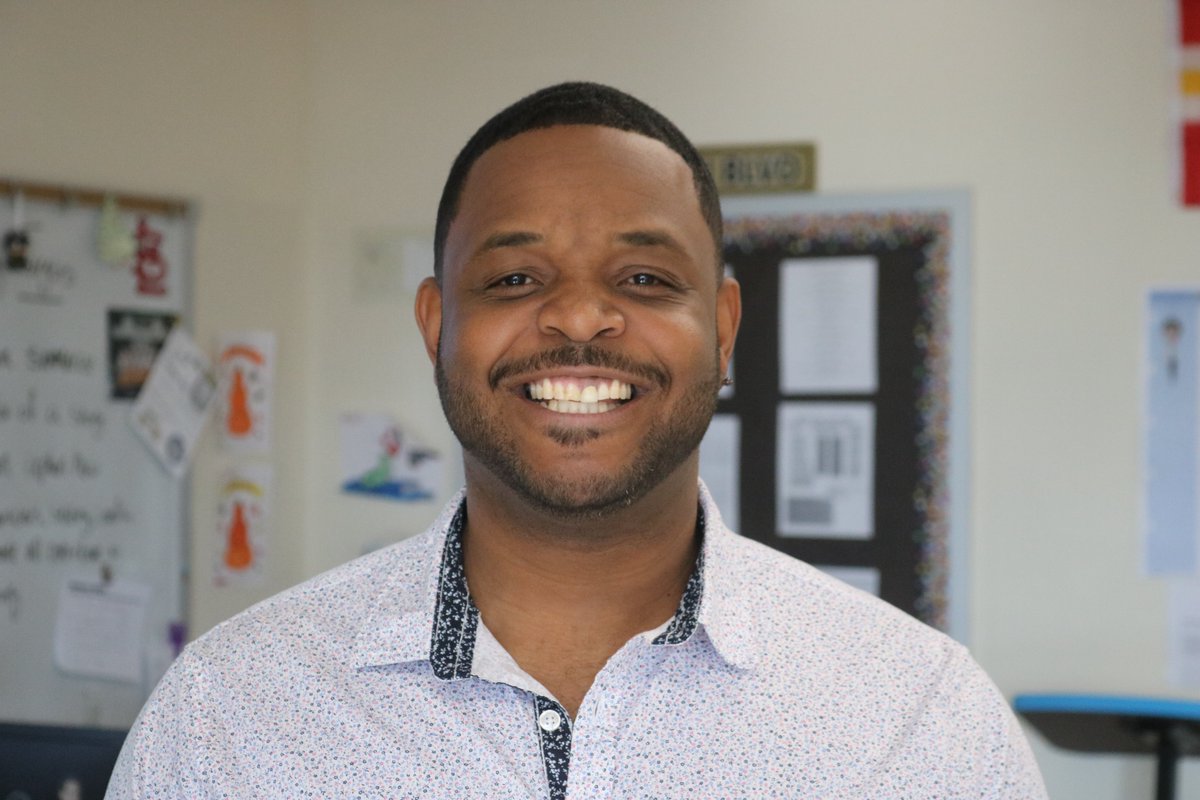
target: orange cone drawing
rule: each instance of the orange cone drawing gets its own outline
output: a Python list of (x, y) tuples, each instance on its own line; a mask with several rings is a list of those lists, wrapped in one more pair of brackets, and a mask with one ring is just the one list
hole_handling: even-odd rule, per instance
[(241, 370), (234, 368), (233, 383), (229, 397), (229, 411), (227, 419), (227, 429), (230, 435), (241, 437), (246, 435), (251, 431), (253, 424), (247, 401), (245, 382)]
[(231, 569), (240, 571), (250, 566), (253, 558), (248, 539), (248, 529), (242, 503), (235, 501), (234, 506), (233, 518), (229, 530), (228, 544), (224, 557), (225, 565)]

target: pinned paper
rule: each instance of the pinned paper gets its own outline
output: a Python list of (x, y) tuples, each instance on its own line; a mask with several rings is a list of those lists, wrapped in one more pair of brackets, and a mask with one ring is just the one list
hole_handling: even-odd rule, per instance
[(69, 581), (61, 588), (54, 638), (54, 657), (56, 666), (63, 671), (79, 675), (135, 683), (142, 680), (142, 656), (144, 649), (144, 626), (150, 590), (146, 585), (125, 581), (92, 584), (79, 581)]
[(133, 233), (123, 222), (120, 216), (120, 210), (115, 197), (109, 194), (104, 200), (100, 214), (97, 236), (97, 246), (100, 260), (116, 268), (124, 268), (129, 266), (138, 248), (137, 241)]
[(209, 360), (182, 329), (177, 326), (171, 332), (131, 410), (130, 421), (133, 429), (169, 473), (180, 479), (186, 472), (195, 443), (204, 425), (214, 392), (215, 385)]
[(443, 478), (443, 459), (439, 453), (422, 445), (415, 437), (403, 431), (389, 414), (343, 414), (340, 421), (342, 460), (342, 490), (349, 493), (364, 494), (397, 501), (431, 500), (439, 489)]
[(256, 583), (263, 577), (271, 507), (272, 469), (265, 465), (242, 465), (225, 471), (223, 478), (217, 518), (218, 549), (213, 582), (219, 586), (236, 583)]
[(849, 257), (788, 259), (780, 264), (779, 325), (780, 389), (783, 394), (872, 394), (878, 387), (877, 333), (878, 329), (878, 263), (874, 257)]
[(263, 453), (269, 449), (275, 356), (275, 336), (272, 332), (261, 332), (233, 333), (222, 337), (219, 344), (218, 371), (218, 413), (220, 438), (224, 446), (233, 451)]
[(1200, 454), (1196, 446), (1200, 428), (1200, 289), (1179, 288), (1149, 291), (1144, 322), (1143, 489), (1142, 548), (1144, 573), (1154, 576), (1178, 575), (1195, 576), (1200, 570), (1200, 496), (1197, 489), (1200, 478)]

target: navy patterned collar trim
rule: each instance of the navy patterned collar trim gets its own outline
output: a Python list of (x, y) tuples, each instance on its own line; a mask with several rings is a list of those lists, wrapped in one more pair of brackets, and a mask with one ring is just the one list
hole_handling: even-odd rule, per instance
[(430, 653), (430, 661), (435, 675), (442, 680), (467, 679), (471, 674), (479, 613), (469, 595), (465, 575), (462, 547), (462, 536), (466, 523), (466, 504), (465, 499), (448, 525), (440, 568)]
[(700, 607), (703, 597), (704, 575), (704, 545), (706, 528), (704, 509), (700, 506), (697, 513), (696, 532), (697, 540), (701, 543), (693, 570), (686, 585), (677, 610), (667, 628), (651, 642), (655, 645), (677, 645), (688, 641), (693, 634), (698, 624)]
[[(448, 525), (440, 567), (430, 653), (430, 661), (435, 675), (443, 681), (471, 677), (475, 643), (479, 621), (479, 612), (470, 597), (465, 575), (462, 539), (467, 519), (467, 508), (464, 500)], [(689, 640), (697, 628), (703, 592), (704, 575), (702, 546), (676, 612), (665, 630), (651, 642), (655, 645), (679, 645)], [(705, 515), (702, 505), (697, 514), (696, 535), (702, 543), (705, 535)]]

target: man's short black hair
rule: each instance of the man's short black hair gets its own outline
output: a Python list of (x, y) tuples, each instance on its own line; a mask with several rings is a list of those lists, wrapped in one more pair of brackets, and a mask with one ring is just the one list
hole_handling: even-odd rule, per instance
[(691, 169), (701, 211), (713, 237), (717, 267), (721, 269), (722, 223), (718, 192), (707, 165), (696, 149), (678, 128), (659, 112), (645, 103), (612, 87), (590, 82), (567, 82), (544, 88), (514, 103), (491, 118), (471, 137), (455, 159), (445, 184), (439, 205), (435, 233), (435, 277), (441, 283), (445, 245), (450, 226), (458, 211), (460, 196), (470, 170), (479, 157), (493, 146), (528, 131), (562, 125), (597, 125), (635, 133), (660, 141), (682, 157)]

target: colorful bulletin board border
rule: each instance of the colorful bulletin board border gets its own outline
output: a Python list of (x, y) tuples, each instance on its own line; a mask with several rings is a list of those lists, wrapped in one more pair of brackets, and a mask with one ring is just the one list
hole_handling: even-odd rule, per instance
[[(882, 332), (881, 336), (911, 336), (912, 389), (898, 393), (881, 385), (877, 403), (910, 403), (916, 441), (908, 448), (917, 461), (908, 502), (910, 527), (907, 531), (879, 530), (878, 536), (907, 536), (915, 552), (912, 594), (897, 603), (922, 620), (965, 641), (967, 485), (966, 365), (966, 223), (968, 203), (965, 193), (940, 193), (903, 196), (826, 198), (802, 195), (785, 198), (736, 198), (725, 200), (725, 257), (741, 280), (736, 264), (751, 264), (753, 253), (770, 254), (769, 259), (863, 255), (880, 255), (881, 271), (888, 268), (885, 258), (889, 253), (913, 253), (914, 309), (905, 317), (911, 330)], [(887, 569), (879, 550), (847, 550), (850, 560), (863, 559), (862, 565)], [(759, 469), (771, 459), (743, 457), (743, 469)], [(787, 550), (787, 540), (767, 538), (767, 542)], [(765, 335), (749, 345), (773, 347)], [(775, 354), (758, 353), (757, 364), (767, 363)], [(739, 342), (740, 363), (748, 359)], [(827, 544), (814, 543), (818, 553)]]

